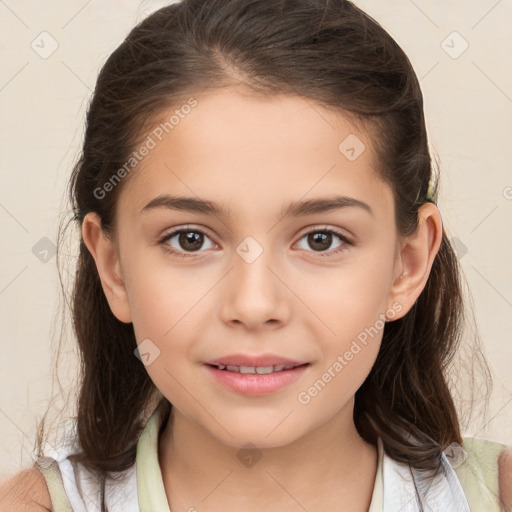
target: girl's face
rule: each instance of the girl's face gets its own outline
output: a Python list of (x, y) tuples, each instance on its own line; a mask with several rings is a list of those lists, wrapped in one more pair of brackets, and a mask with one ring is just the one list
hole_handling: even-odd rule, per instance
[[(133, 325), (147, 371), (157, 387), (179, 412), (229, 446), (244, 446), (248, 441), (260, 447), (282, 446), (335, 419), (352, 417), (353, 398), (377, 358), (385, 319), (397, 319), (409, 309), (393, 287), (403, 270), (399, 257), (392, 191), (375, 173), (376, 160), (369, 138), (343, 117), (300, 97), (258, 98), (237, 91), (224, 89), (195, 96), (198, 105), (182, 110), (169, 133), (153, 132), (154, 145), (133, 173), (119, 197), (116, 248), (120, 258), (115, 268), (120, 280), (108, 294), (111, 307), (118, 318)], [(298, 369), (263, 375), (245, 375), (211, 367), (208, 362), (226, 362), (227, 356), (245, 356), (247, 366), (267, 367), (285, 362), (304, 365)], [(163, 124), (175, 112), (162, 113)]]

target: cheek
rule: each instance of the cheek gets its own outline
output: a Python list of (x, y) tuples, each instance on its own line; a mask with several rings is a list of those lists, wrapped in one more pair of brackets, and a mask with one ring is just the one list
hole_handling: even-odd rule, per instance
[(202, 300), (213, 285), (211, 272), (186, 269), (181, 270), (175, 265), (166, 265), (164, 259), (157, 258), (151, 262), (135, 262), (129, 270), (130, 281), (128, 287), (128, 292), (134, 327), (144, 337), (153, 337), (164, 340), (169, 337), (176, 331), (198, 323), (191, 320), (206, 306)]
[(186, 381), (186, 375), (182, 375), (184, 360), (200, 359), (198, 347), (208, 328), (208, 323), (215, 316), (214, 305), (209, 295), (218, 279), (207, 269), (195, 271), (173, 268), (160, 262), (160, 265), (134, 265), (129, 286), (130, 305), (135, 335), (138, 343), (148, 340), (152, 341), (149, 345), (158, 355), (154, 363), (145, 367), (155, 384), (163, 390), (172, 383), (171, 375), (181, 381)]
[(383, 251), (367, 251), (366, 254), (357, 254), (343, 262), (336, 268), (324, 268), (309, 275), (305, 273), (300, 279), (296, 281), (294, 290), (307, 307), (305, 311), (306, 317), (322, 323), (325, 329), (326, 339), (332, 339), (339, 347), (340, 339), (346, 341), (356, 337), (361, 331), (374, 325), (381, 315), (386, 312), (386, 305), (389, 293), (393, 267), (393, 261), (390, 250), (389, 255)]
[(189, 378), (190, 365), (183, 365), (184, 361), (190, 360), (190, 352), (198, 338), (197, 333), (200, 329), (198, 319), (198, 314), (204, 314), (204, 308), (207, 301), (200, 301), (211, 286), (194, 286), (195, 279), (184, 279), (184, 272), (179, 275), (175, 270), (157, 271), (154, 266), (152, 273), (141, 272), (133, 276), (130, 289), (133, 326), (137, 342), (146, 344), (151, 357), (149, 364), (145, 363), (146, 371), (157, 388), (175, 405), (182, 404), (186, 408), (192, 392), (192, 396), (200, 396), (200, 389), (195, 389)]
[(377, 334), (371, 342), (365, 344), (357, 340), (353, 340), (331, 356), (317, 373), (298, 392), (296, 398), (301, 416), (316, 425), (320, 425), (338, 413), (354, 396), (370, 372), (379, 351), (381, 336)]
[[(313, 416), (331, 415), (351, 399), (369, 374), (379, 352), (385, 325), (386, 303), (388, 281), (379, 271), (385, 271), (384, 267), (375, 266), (372, 272), (368, 270), (344, 272), (339, 272), (338, 280), (332, 278), (325, 284), (333, 290), (330, 294), (324, 295), (317, 293), (311, 295), (311, 309), (321, 312), (322, 325), (314, 318), (309, 324), (312, 339), (317, 339), (321, 347), (321, 357), (316, 372), (302, 388), (297, 396), (297, 401)], [(321, 329), (323, 335), (319, 335)]]

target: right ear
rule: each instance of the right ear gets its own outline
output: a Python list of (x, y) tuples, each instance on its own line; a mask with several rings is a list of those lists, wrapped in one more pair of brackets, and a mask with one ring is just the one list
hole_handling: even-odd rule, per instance
[(101, 281), (102, 287), (112, 312), (120, 322), (129, 323), (132, 321), (129, 303), (128, 296), (122, 274), (117, 245), (105, 235), (101, 227), (101, 220), (95, 212), (88, 212), (83, 220), (82, 227), (82, 235), (84, 242), (95, 261), (98, 273)]

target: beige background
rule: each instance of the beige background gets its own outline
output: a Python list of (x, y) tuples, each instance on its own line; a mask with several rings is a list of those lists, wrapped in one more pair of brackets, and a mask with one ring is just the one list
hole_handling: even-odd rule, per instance
[[(46, 4), (27, 0), (0, 0), (1, 55), (0, 82), (1, 119), (0, 136), (0, 215), (2, 264), (0, 271), (1, 344), (0, 373), (2, 380), (0, 395), (0, 476), (30, 465), (36, 421), (45, 409), (52, 392), (52, 352), (58, 340), (62, 319), (56, 315), (59, 298), (56, 258), (51, 251), (56, 239), (58, 222), (65, 206), (65, 184), (80, 147), (85, 109), (101, 65), (139, 18), (167, 2), (128, 0), (55, 0)], [(435, 1), (431, 0), (355, 0), (358, 4), (385, 27), (410, 57), (423, 87), (428, 130), (433, 151), (440, 156), (443, 177), (440, 207), (447, 228), (456, 239), (461, 261), (474, 298), (476, 317), (495, 382), (489, 414), (469, 428), (468, 433), (512, 444), (512, 228), (512, 149), (511, 134), (512, 106), (511, 35), (512, 0)], [(63, 387), (76, 372), (72, 341), (64, 345), (62, 375)], [(59, 47), (47, 57), (52, 44)]]

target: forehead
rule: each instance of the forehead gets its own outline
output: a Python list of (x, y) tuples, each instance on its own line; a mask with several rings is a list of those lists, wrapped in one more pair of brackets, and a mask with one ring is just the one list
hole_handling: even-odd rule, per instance
[(151, 200), (162, 194), (196, 196), (222, 203), (234, 215), (244, 210), (254, 215), (250, 208), (251, 204), (261, 209), (280, 208), (284, 203), (304, 198), (336, 194), (348, 196), (367, 202), (374, 202), (379, 199), (382, 207), (390, 208), (391, 192), (375, 171), (375, 156), (369, 136), (345, 116), (305, 98), (297, 96), (255, 96), (238, 89), (225, 88), (206, 92), (194, 96), (196, 106), (181, 110), (179, 106), (162, 113), (147, 134), (154, 140), (154, 146), (137, 166), (121, 195), (119, 207), (136, 214)]

